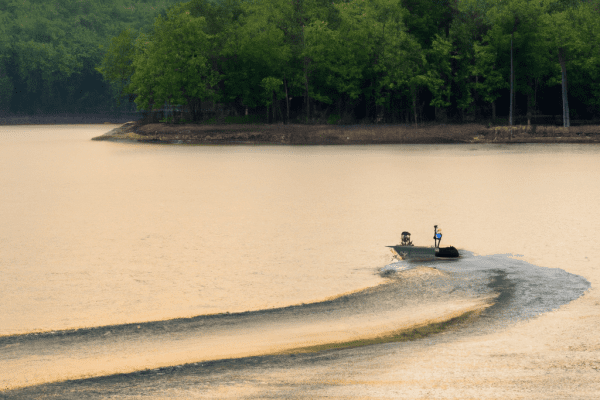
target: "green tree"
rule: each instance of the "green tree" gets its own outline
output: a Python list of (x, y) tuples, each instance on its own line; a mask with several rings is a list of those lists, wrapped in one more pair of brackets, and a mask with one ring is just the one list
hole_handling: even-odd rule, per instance
[(594, 110), (596, 115), (600, 116), (600, 0), (596, 0), (580, 4), (573, 12), (574, 23), (577, 25), (578, 43), (582, 46), (577, 49), (577, 56), (566, 62), (570, 67), (570, 92), (588, 106), (590, 110)]
[[(413, 100), (413, 109), (416, 114), (416, 96), (421, 85), (415, 85), (419, 79), (415, 79), (422, 74), (425, 60), (423, 51), (415, 38), (407, 32), (405, 21), (408, 17), (408, 13), (398, 0), (374, 0), (366, 4), (364, 19), (362, 26), (369, 38), (369, 52), (367, 64), (364, 73), (364, 79), (375, 84), (370, 84), (365, 92), (367, 110), (373, 98), (376, 108), (385, 104), (389, 110), (392, 106), (394, 97), (401, 96), (402, 91), (409, 91)], [(378, 121), (380, 114), (376, 112)], [(367, 118), (370, 113), (366, 112)], [(360, 46), (359, 41), (356, 46)]]
[(399, 35), (395, 41), (390, 41), (390, 45), (386, 47), (385, 65), (387, 69), (387, 73), (381, 81), (382, 85), (387, 85), (391, 93), (391, 97), (402, 99), (406, 94), (413, 113), (415, 124), (417, 123), (417, 102), (420, 89), (428, 86), (429, 82), (426, 74), (427, 62), (425, 53), (415, 38), (405, 32), (404, 35)]
[[(547, 61), (547, 49), (541, 33), (541, 27), (543, 23), (542, 17), (546, 11), (546, 4), (542, 2), (534, 2), (526, 0), (511, 0), (504, 2), (500, 2), (489, 6), (486, 16), (492, 27), (487, 34), (489, 39), (498, 50), (498, 54), (507, 56), (498, 57), (500, 62), (510, 66), (508, 82), (511, 89), (510, 93), (509, 124), (513, 125), (513, 104), (516, 91), (522, 91), (531, 99), (532, 92), (531, 87), (531, 82), (547, 74), (548, 65)], [(532, 101), (528, 99), (527, 106), (529, 115)], [(514, 79), (517, 70), (518, 81)]]
[[(306, 48), (304, 54), (318, 67), (316, 75), (320, 77), (321, 90), (313, 90), (313, 96), (323, 102), (331, 104), (334, 99), (329, 93), (338, 93), (338, 113), (341, 113), (341, 96), (347, 97), (351, 101), (364, 97), (366, 115), (368, 118), (370, 105), (380, 106), (389, 104), (394, 93), (400, 90), (400, 86), (408, 84), (407, 76), (397, 72), (407, 57), (407, 51), (414, 43), (406, 32), (402, 19), (406, 13), (397, 0), (353, 0), (347, 3), (334, 4), (337, 16), (333, 24), (323, 21), (314, 21), (305, 28)], [(411, 69), (406, 65), (405, 72)]]
[(177, 7), (167, 13), (167, 17), (158, 17), (155, 23), (155, 29), (150, 37), (143, 36), (139, 38), (137, 49), (133, 63), (135, 71), (128, 86), (127, 91), (137, 94), (136, 103), (140, 108), (145, 109), (166, 103), (173, 104), (186, 104), (193, 120), (199, 120), (201, 101), (207, 99), (214, 100), (216, 96), (214, 88), (219, 80), (219, 75), (212, 69), (207, 56), (210, 49), (212, 36), (205, 33), (204, 29), (206, 24), (204, 17), (194, 17), (179, 7)]
[[(568, 87), (567, 70), (574, 72), (568, 65), (574, 68), (575, 73), (581, 70), (585, 63), (598, 58), (598, 52), (592, 50), (598, 42), (598, 37), (591, 36), (592, 49), (588, 49), (591, 42), (585, 43), (585, 39), (590, 39), (590, 35), (584, 34), (598, 27), (598, 11), (588, 4), (577, 1), (555, 1), (549, 4), (549, 13), (543, 16), (544, 26), (544, 36), (560, 70), (560, 79), (552, 78), (549, 83), (556, 83), (560, 80), (563, 109), (563, 127), (570, 127), (570, 117), (568, 97)], [(596, 18), (589, 17), (595, 14)]]
[(428, 62), (428, 68), (426, 74), (426, 81), (429, 89), (433, 96), (431, 103), (432, 106), (444, 110), (451, 105), (450, 99), (451, 95), (451, 83), (452, 79), (451, 70), (451, 57), (452, 43), (447, 39), (437, 34), (432, 43), (432, 48), (427, 52)]
[(261, 86), (263, 87), (265, 96), (265, 103), (267, 106), (267, 119), (269, 119), (269, 106), (272, 105), (273, 113), (272, 117), (273, 121), (276, 119), (276, 108), (275, 106), (278, 95), (280, 93), (280, 89), (284, 82), (280, 79), (272, 77), (266, 77), (261, 82)]
[(563, 110), (563, 127), (570, 127), (567, 85), (567, 72), (566, 63), (568, 57), (572, 57), (576, 49), (573, 48), (577, 46), (577, 36), (574, 28), (572, 24), (572, 12), (568, 11), (563, 11), (557, 13), (544, 15), (545, 21), (550, 29), (546, 29), (547, 39), (550, 45), (554, 50), (553, 52), (557, 55), (561, 78), (560, 80), (562, 89), (561, 93)]
[(474, 74), (474, 68), (476, 63), (475, 48), (476, 43), (480, 42), (488, 28), (485, 24), (481, 11), (469, 9), (459, 9), (451, 23), (449, 39), (452, 43), (451, 58), (452, 80), (452, 102), (459, 110), (463, 121), (466, 113), (470, 114), (474, 112), (475, 116), (480, 116), (480, 110), (475, 106), (479, 106), (480, 95), (477, 90), (477, 85), (482, 77)]
[(236, 68), (231, 69), (233, 73), (226, 78), (230, 81), (234, 79), (243, 97), (243, 103), (247, 106), (253, 106), (264, 104), (263, 93), (254, 89), (262, 86), (265, 78), (276, 79), (288, 83), (290, 78), (291, 48), (289, 43), (284, 40), (284, 33), (277, 23), (283, 19), (285, 14), (291, 14), (291, 4), (280, 1), (273, 3), (269, 8), (266, 3), (244, 4), (245, 15), (241, 18), (238, 28), (229, 45), (228, 54), (231, 55), (235, 52), (239, 67), (244, 65), (243, 72)]
[[(365, 104), (368, 108), (368, 98), (373, 89), (371, 78), (376, 74), (372, 64), (375, 59), (375, 48), (380, 40), (376, 35), (381, 31), (376, 26), (375, 14), (371, 3), (363, 0), (353, 0), (347, 3), (337, 3), (335, 7), (339, 15), (339, 21), (336, 29), (332, 29), (326, 21), (316, 21), (305, 28), (306, 46), (304, 54), (317, 65), (321, 67), (322, 73), (327, 76), (324, 80), (327, 85), (344, 94), (352, 101), (357, 99), (362, 95), (365, 99)], [(330, 102), (330, 98), (324, 98), (325, 102)]]
[(10, 54), (11, 52), (9, 36), (9, 31), (10, 21), (9, 14), (0, 8), (0, 114), (8, 114), (14, 89), (13, 83), (11, 78), (8, 74), (7, 64), (9, 61)]
[[(95, 67), (96, 71), (100, 72), (103, 76), (116, 90), (115, 96), (119, 105), (123, 96), (126, 87), (129, 83), (134, 72), (133, 62), (135, 51), (135, 39), (136, 35), (134, 30), (130, 28), (122, 30), (120, 34), (112, 39), (111, 43), (102, 60), (101, 66)], [(103, 49), (104, 45), (99, 45), (100, 49)]]
[(236, 102), (239, 96), (240, 83), (246, 82), (243, 78), (241, 82), (234, 82), (236, 73), (242, 71), (247, 72), (244, 65), (239, 65), (237, 58), (238, 51), (231, 51), (230, 43), (240, 35), (238, 21), (243, 12), (242, 7), (243, 0), (221, 0), (217, 1), (203, 0), (193, 0), (187, 3), (182, 4), (182, 11), (189, 11), (193, 17), (204, 17), (206, 22), (203, 29), (206, 34), (211, 35), (211, 47), (206, 54), (208, 60), (213, 70), (223, 77), (214, 88), (215, 94), (220, 102)]
[(230, 67), (231, 74), (227, 77), (230, 87), (232, 79), (241, 84), (235, 85), (243, 92), (244, 104), (263, 103), (259, 96), (249, 86), (254, 87), (259, 86), (262, 79), (271, 76), (282, 80), (286, 94), (287, 119), (289, 119), (289, 95), (303, 94), (306, 120), (310, 118), (310, 98), (317, 98), (322, 101), (327, 101), (327, 96), (322, 96), (311, 82), (312, 74), (316, 67), (308, 49), (310, 41), (308, 28), (315, 20), (322, 24), (330, 16), (332, 7), (330, 3), (324, 0), (275, 0), (267, 1), (246, 2), (242, 4), (243, 14), (239, 19), (238, 28), (231, 34), (226, 53), (229, 57), (236, 58), (239, 65), (247, 66), (244, 72)]
[(457, 5), (458, 1), (452, 0), (402, 0), (401, 4), (410, 14), (406, 21), (408, 32), (413, 35), (420, 45), (425, 49), (431, 48), (433, 42), (438, 34), (445, 38), (449, 37), (449, 32), (453, 17), (457, 11)]
[(485, 45), (474, 42), (475, 59), (475, 63), (472, 70), (472, 74), (476, 77), (476, 89), (482, 96), (485, 101), (490, 103), (492, 107), (492, 120), (496, 121), (496, 101), (500, 95), (499, 90), (508, 87), (508, 83), (499, 70), (497, 62), (497, 51), (491, 44)]

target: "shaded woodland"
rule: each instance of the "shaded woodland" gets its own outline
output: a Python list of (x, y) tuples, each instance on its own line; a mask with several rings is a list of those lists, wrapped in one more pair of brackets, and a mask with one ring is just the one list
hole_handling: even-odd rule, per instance
[(128, 101), (119, 102), (118, 87), (108, 82), (96, 68), (106, 55), (112, 39), (125, 29), (140, 31), (150, 30), (161, 10), (177, 2), (173, 0), (151, 0), (141, 1), (111, 0), (0, 0), (0, 115), (76, 114), (125, 111), (135, 110), (135, 104)]

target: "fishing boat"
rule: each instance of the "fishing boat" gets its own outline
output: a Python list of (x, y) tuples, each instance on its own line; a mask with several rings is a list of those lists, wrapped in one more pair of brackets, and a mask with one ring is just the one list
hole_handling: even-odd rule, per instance
[(438, 229), (438, 225), (434, 225), (434, 247), (414, 246), (410, 238), (410, 233), (405, 231), (401, 233), (401, 242), (399, 245), (389, 246), (395, 258), (405, 260), (430, 260), (440, 258), (455, 258), (459, 257), (459, 253), (457, 249), (452, 246), (441, 248), (440, 244), (442, 236), (441, 229)]

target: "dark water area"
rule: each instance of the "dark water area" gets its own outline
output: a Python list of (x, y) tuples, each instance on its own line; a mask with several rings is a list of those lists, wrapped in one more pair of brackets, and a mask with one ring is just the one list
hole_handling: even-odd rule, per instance
[(465, 250), (460, 250), (461, 257), (456, 260), (442, 260), (426, 262), (401, 261), (384, 267), (381, 273), (391, 277), (418, 265), (434, 266), (439, 270), (444, 271), (455, 277), (460, 284), (453, 289), (482, 294), (489, 291), (497, 294), (493, 304), (483, 312), (478, 322), (464, 330), (471, 333), (478, 331), (484, 333), (496, 330), (515, 322), (526, 320), (556, 309), (582, 296), (591, 286), (590, 282), (583, 277), (569, 273), (562, 269), (539, 267), (526, 262), (511, 254), (479, 256)]
[[(0, 350), (3, 359), (18, 357), (44, 357), (58, 351), (79, 351), (86, 348), (103, 348), (118, 347), (128, 341), (181, 342), (183, 346), (188, 336), (208, 337), (214, 332), (225, 344), (231, 331), (251, 331), (260, 327), (272, 327), (275, 331), (280, 324), (300, 327), (313, 321), (337, 321), (358, 316), (365, 319), (410, 306), (496, 294), (492, 305), (473, 321), (443, 335), (435, 335), (412, 342), (373, 345), (362, 348), (323, 351), (311, 354), (267, 354), (258, 356), (201, 361), (134, 372), (38, 385), (0, 393), (0, 399), (81, 399), (142, 397), (147, 398), (193, 398), (216, 397), (223, 386), (244, 384), (261, 386), (255, 375), (302, 372), (332, 364), (339, 365), (367, 355), (371, 357), (390, 348), (418, 346), (431, 346), (441, 341), (451, 341), (504, 329), (512, 324), (553, 310), (581, 296), (591, 285), (586, 279), (557, 268), (541, 268), (509, 255), (477, 256), (462, 249), (460, 259), (423, 262), (400, 261), (385, 266), (376, 272), (389, 279), (385, 284), (322, 302), (243, 313), (209, 315), (180, 319), (39, 334), (14, 335), (0, 338)], [(302, 398), (293, 394), (300, 388), (293, 385), (285, 389), (285, 397)], [(278, 388), (271, 386), (274, 399), (282, 395)], [(241, 393), (239, 398), (255, 398)], [(318, 390), (310, 386), (304, 389)]]
[(465, 251), (461, 251), (461, 262), (456, 264), (446, 264), (440, 267), (450, 272), (459, 273), (475, 276), (481, 274), (485, 275), (487, 282), (487, 288), (499, 294), (493, 305), (485, 310), (479, 323), (475, 327), (483, 331), (491, 331), (505, 327), (512, 323), (529, 319), (551, 311), (580, 297), (591, 287), (590, 282), (583, 277), (565, 271), (559, 268), (547, 268), (534, 265), (524, 261), (510, 254), (506, 254), (483, 256), (477, 256)]

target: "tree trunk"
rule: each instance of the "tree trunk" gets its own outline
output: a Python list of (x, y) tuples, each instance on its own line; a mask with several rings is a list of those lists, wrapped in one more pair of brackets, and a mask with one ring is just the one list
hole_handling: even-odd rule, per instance
[(513, 116), (513, 109), (514, 87), (514, 77), (513, 56), (513, 36), (511, 33), (511, 73), (510, 92), (511, 90), (510, 97), (510, 113), (509, 117), (510, 133), (510, 140), (512, 140), (512, 136)]
[(309, 100), (308, 87), (308, 76), (306, 64), (306, 57), (305, 60), (305, 87), (305, 102), (306, 118), (307, 122), (310, 118)]
[(278, 99), (277, 100), (277, 111), (282, 123), (285, 123), (285, 117), (283, 113), (281, 105), (281, 101)]
[(369, 103), (369, 99), (367, 93), (365, 93), (365, 120), (368, 121), (369, 119), (369, 109), (368, 105)]
[(198, 103), (198, 99), (197, 99), (190, 97), (186, 97), (190, 114), (192, 121), (196, 121), (200, 120), (200, 115)]
[(417, 122), (417, 116), (416, 99), (416, 88), (413, 92), (413, 105), (414, 115), (415, 127), (418, 127)]
[[(527, 109), (526, 113), (527, 119), (527, 123), (528, 129), (531, 125), (531, 114), (532, 116), (531, 110), (532, 106), (531, 101), (531, 95), (528, 91), (527, 96)], [(529, 79), (528, 80), (528, 85), (532, 84), (531, 83)]]
[(439, 115), (439, 121), (445, 124), (448, 122), (447, 115), (447, 108), (445, 107), (439, 107), (441, 108), (436, 108), (436, 111)]
[(479, 100), (479, 96), (478, 92), (476, 88), (478, 84), (478, 76), (475, 76), (476, 85), (473, 91), (474, 95), (475, 107), (475, 116), (476, 120), (480, 120), (481, 112), (480, 113)]
[(566, 66), (564, 54), (564, 48), (560, 47), (558, 50), (559, 63), (560, 63), (562, 75), (562, 91), (563, 113), (563, 127), (570, 127), (569, 109), (568, 105), (567, 90), (567, 85)]
[[(308, 57), (305, 56), (304, 59), (304, 66), (303, 64), (304, 70), (305, 92), (305, 101), (306, 119), (307, 123), (310, 118), (309, 99), (308, 77)], [(303, 24), (302, 30), (303, 28), (302, 39), (303, 43), (303, 47), (305, 47), (304, 26)]]
[(511, 49), (510, 60), (511, 64), (510, 73), (510, 95), (509, 116), (509, 125), (512, 131), (513, 119), (513, 77), (514, 79), (513, 72), (513, 39), (511, 34)]
[(273, 116), (273, 123), (277, 122), (276, 121), (276, 96), (275, 91), (272, 92)]
[(289, 124), (289, 99), (287, 85), (287, 79), (284, 79), (284, 83), (286, 98), (286, 112), (287, 110), (286, 124)]
[(494, 100), (492, 103), (491, 101), (492, 107), (492, 120), (494, 124), (496, 120), (496, 105)]
[(533, 112), (534, 116), (537, 116), (537, 94), (538, 78), (535, 78), (534, 83), (535, 81), (534, 92), (534, 99)]

